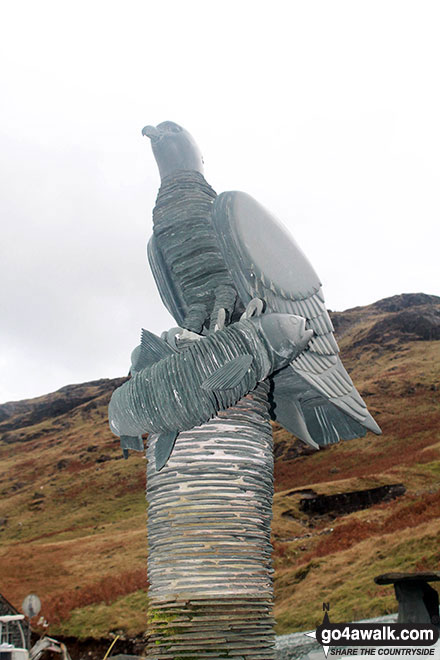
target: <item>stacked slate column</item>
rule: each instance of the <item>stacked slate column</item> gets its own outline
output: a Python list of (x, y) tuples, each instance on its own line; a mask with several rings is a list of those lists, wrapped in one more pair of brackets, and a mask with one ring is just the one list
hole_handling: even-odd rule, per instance
[(206, 424), (180, 434), (168, 463), (159, 473), (155, 468), (154, 452), (156, 437), (151, 434), (148, 441), (147, 496), (148, 503), (149, 587), (149, 616), (147, 657), (152, 660), (175, 660), (182, 658), (231, 658), (246, 660), (269, 660), (273, 658), (272, 579), (270, 534), (273, 488), (273, 450), (267, 403), (268, 385), (264, 383), (237, 404)]

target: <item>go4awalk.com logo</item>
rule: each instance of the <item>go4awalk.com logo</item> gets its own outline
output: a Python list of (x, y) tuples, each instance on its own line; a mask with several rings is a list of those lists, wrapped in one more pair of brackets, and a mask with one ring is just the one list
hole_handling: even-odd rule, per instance
[(434, 656), (435, 650), (431, 647), (439, 640), (439, 628), (433, 624), (401, 623), (331, 623), (329, 616), (330, 604), (323, 604), (324, 616), (322, 624), (313, 632), (305, 634), (314, 638), (322, 645), (326, 657), (335, 654), (335, 647), (338, 647), (337, 655), (368, 655), (391, 656)]

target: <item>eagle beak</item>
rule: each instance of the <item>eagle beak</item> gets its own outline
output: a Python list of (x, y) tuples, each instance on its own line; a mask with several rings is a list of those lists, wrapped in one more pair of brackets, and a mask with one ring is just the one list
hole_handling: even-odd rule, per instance
[(153, 140), (155, 140), (159, 139), (160, 135), (160, 131), (155, 127), (150, 125), (146, 125), (142, 130), (142, 135), (146, 136)]

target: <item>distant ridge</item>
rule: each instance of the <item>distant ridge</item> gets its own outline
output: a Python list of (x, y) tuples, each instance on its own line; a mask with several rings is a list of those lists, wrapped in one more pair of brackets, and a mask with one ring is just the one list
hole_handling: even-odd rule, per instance
[(357, 306), (353, 308), (346, 309), (343, 313), (372, 308), (380, 309), (384, 311), (394, 312), (400, 311), (409, 307), (414, 307), (422, 305), (440, 304), (440, 296), (432, 295), (419, 292), (420, 293), (403, 293), (381, 299), (368, 305), (361, 306)]
[(46, 419), (62, 415), (87, 402), (104, 395), (110, 397), (113, 390), (124, 382), (127, 378), (118, 378), (114, 379), (101, 379), (79, 384), (67, 385), (54, 392), (37, 397), (14, 402), (8, 402), (0, 405), (0, 433), (16, 428), (30, 426)]
[(367, 306), (351, 308), (342, 312), (332, 312), (331, 316), (337, 335), (341, 338), (349, 329), (353, 330), (356, 325), (370, 324), (368, 330), (360, 333), (353, 345), (358, 346), (371, 343), (388, 343), (392, 340), (440, 340), (440, 297), (421, 293), (397, 295), (380, 300)]
[[(47, 416), (63, 414), (74, 407), (106, 392), (111, 392), (128, 378), (126, 377), (111, 379), (100, 379), (78, 384), (66, 385), (53, 392), (36, 397), (0, 404), (0, 430), (6, 428), (2, 423), (9, 418), (16, 417), (18, 422), (28, 416), (26, 425), (35, 423), (39, 415), (46, 415), (44, 411), (48, 405)], [(362, 322), (364, 316), (376, 312), (385, 312), (393, 314), (406, 310), (413, 310), (410, 314), (421, 316), (422, 320), (414, 331), (420, 339), (429, 339), (423, 335), (431, 333), (436, 335), (428, 338), (440, 339), (440, 296), (421, 293), (403, 293), (382, 299), (371, 304), (347, 309), (342, 312), (336, 311), (329, 311), (335, 327), (336, 333), (340, 335), (347, 326)], [(36, 417), (31, 416), (33, 410)]]

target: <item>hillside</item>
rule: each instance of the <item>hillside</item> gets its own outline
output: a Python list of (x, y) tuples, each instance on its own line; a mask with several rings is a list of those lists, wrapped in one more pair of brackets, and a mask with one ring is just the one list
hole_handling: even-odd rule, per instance
[[(440, 569), (440, 298), (423, 294), (402, 294), (362, 307), (331, 313), (345, 365), (384, 433), (379, 438), (371, 434), (315, 453), (278, 426), (274, 427), (276, 465), (273, 527), (277, 631), (281, 633), (313, 627), (322, 619), (322, 601), (331, 601), (333, 621), (385, 614), (397, 610), (392, 588), (374, 585), (373, 576), (393, 570)], [(0, 592), (18, 607), (28, 592), (38, 593), (52, 634), (101, 637), (120, 630), (127, 636), (142, 635), (145, 627), (146, 591), (146, 555), (145, 458), (133, 453), (127, 461), (122, 460), (119, 444), (107, 428), (106, 409), (111, 393), (125, 379), (116, 379), (66, 386), (57, 392), (34, 399), (0, 405), (0, 503), (1, 573)]]

